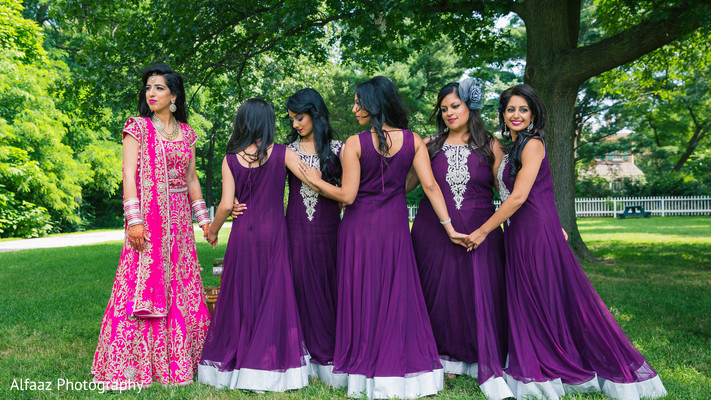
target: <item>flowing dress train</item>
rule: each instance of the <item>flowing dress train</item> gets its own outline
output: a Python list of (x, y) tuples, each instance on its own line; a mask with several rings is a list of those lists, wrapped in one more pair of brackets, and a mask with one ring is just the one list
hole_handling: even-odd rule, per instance
[[(596, 292), (564, 238), (555, 202), (548, 154), (546, 150), (537, 176), (526, 201), (504, 225), (506, 257), (506, 282), (510, 328), (509, 345), (509, 361), (505, 377), (517, 399), (533, 397), (555, 399), (568, 393), (600, 391), (614, 399), (636, 400), (641, 397), (654, 398), (666, 395), (666, 391), (659, 377), (625, 334)], [(506, 154), (497, 173), (503, 202), (513, 189), (514, 182), (510, 176), (510, 165)]]

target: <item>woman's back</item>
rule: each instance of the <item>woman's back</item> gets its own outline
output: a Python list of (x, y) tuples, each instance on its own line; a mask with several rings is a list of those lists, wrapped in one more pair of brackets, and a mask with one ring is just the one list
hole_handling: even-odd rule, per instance
[(415, 150), (413, 132), (403, 129), (402, 134), (403, 143), (397, 151), (391, 153), (389, 157), (381, 155), (376, 149), (371, 132), (367, 131), (358, 134), (361, 149), (360, 166), (361, 164), (360, 184), (354, 205), (360, 202), (377, 202), (383, 205), (397, 199), (405, 200), (405, 180), (414, 158)]
[(402, 130), (402, 146), (389, 157), (382, 156), (376, 149), (370, 130), (359, 134), (361, 150), (360, 165), (360, 185), (355, 201), (347, 207), (339, 228), (337, 263), (339, 284), (336, 343), (334, 357), (334, 371), (349, 373), (348, 396), (355, 397), (365, 391), (367, 397), (386, 398), (390, 397), (413, 398), (434, 394), (442, 389), (442, 370), (421, 290), (409, 229), (405, 192), (406, 177), (414, 159), (415, 149), (413, 132)]
[(238, 231), (247, 234), (239, 239), (252, 241), (271, 240), (276, 229), (281, 229), (285, 221), (283, 200), (286, 178), (285, 158), (286, 146), (274, 143), (266, 161), (261, 165), (248, 167), (244, 165), (248, 162), (238, 154), (227, 154), (226, 158), (235, 182), (235, 196), (242, 203), (249, 204), (249, 211), (233, 221), (231, 237)]

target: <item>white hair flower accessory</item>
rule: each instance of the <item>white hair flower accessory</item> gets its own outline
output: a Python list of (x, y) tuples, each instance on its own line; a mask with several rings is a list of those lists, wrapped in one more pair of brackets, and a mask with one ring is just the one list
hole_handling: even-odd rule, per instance
[(459, 82), (458, 94), (460, 98), (467, 106), (470, 110), (478, 110), (482, 108), (483, 104), (483, 90), (482, 85), (479, 80), (469, 77)]

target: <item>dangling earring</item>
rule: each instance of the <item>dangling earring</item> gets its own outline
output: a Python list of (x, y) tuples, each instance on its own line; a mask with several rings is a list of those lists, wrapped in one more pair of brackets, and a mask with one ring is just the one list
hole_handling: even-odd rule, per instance
[(175, 99), (171, 99), (171, 105), (169, 106), (169, 110), (173, 113), (175, 113), (177, 110), (177, 106), (175, 104)]
[(527, 133), (530, 133), (534, 126), (534, 124), (532, 121), (526, 129)]

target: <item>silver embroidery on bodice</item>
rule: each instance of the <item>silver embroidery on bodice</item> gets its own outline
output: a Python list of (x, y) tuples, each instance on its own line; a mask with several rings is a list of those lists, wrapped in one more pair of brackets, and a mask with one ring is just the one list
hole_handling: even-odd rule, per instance
[(463, 195), (466, 190), (470, 177), (467, 164), (468, 157), (472, 154), (469, 145), (451, 145), (445, 142), (442, 147), (448, 163), (447, 173), (445, 178), (451, 189), (456, 208), (461, 209), (462, 204), (464, 197)]
[[(508, 154), (504, 154), (500, 165), (497, 172), (497, 178), (498, 182), (500, 199), (502, 204), (510, 195), (510, 193), (503, 180), (503, 176), (504, 170), (508, 161)], [(507, 225), (511, 225), (510, 219), (507, 219)]]
[[(300, 192), (308, 220), (312, 222), (314, 215), (316, 206), (318, 202), (318, 194), (306, 184), (302, 182)], [(300, 140), (297, 140), (289, 144), (287, 147), (295, 151), (303, 163), (316, 168), (320, 168), (320, 157), (316, 154), (307, 154), (302, 152), (300, 148)], [(337, 155), (343, 143), (333, 140), (332, 140), (330, 145), (333, 153)]]

